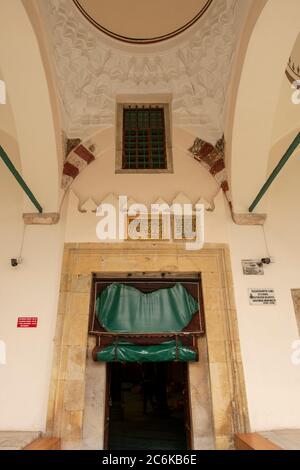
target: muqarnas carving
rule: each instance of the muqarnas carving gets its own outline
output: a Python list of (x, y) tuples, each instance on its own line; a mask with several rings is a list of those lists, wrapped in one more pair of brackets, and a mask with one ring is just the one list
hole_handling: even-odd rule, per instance
[(193, 145), (189, 150), (193, 155), (196, 160), (200, 162), (203, 167), (209, 171), (212, 176), (213, 176), (228, 198), (229, 189), (227, 171), (225, 165), (225, 140), (223, 135), (215, 145), (214, 145), (201, 139), (197, 137)]

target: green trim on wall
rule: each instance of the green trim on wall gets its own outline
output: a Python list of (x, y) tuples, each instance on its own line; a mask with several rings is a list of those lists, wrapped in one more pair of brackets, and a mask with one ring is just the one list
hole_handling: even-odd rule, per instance
[(299, 145), (300, 143), (300, 132), (299, 132), (280, 161), (271, 174), (263, 186), (258, 194), (249, 208), (249, 212), (252, 213), (263, 197), (273, 182)]
[(5, 151), (4, 150), (0, 144), (0, 156), (2, 160), (13, 175), (28, 197), (34, 205), (40, 214), (44, 211), (43, 210), (41, 206), (29, 188), (20, 174), (17, 170)]

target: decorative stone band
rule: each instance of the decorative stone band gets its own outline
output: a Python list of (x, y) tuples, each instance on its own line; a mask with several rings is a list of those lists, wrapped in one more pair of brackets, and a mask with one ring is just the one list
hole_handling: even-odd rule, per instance
[(227, 199), (230, 200), (229, 195), (229, 189), (227, 173), (224, 156), (225, 152), (225, 142), (224, 136), (218, 140), (215, 146), (205, 141), (198, 138), (197, 137), (193, 145), (189, 150), (193, 155), (196, 160), (200, 162), (203, 167), (208, 170), (215, 179), (226, 195)]
[(96, 159), (94, 153), (95, 149), (93, 145), (83, 144), (81, 143), (73, 149), (68, 155), (64, 164), (62, 180), (62, 189), (67, 190), (72, 183), (79, 174), (91, 163)]

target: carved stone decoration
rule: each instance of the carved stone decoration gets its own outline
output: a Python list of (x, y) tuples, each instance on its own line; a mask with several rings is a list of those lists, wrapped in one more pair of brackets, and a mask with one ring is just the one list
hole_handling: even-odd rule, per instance
[(62, 181), (62, 188), (66, 191), (78, 175), (82, 171), (91, 163), (95, 160), (95, 156), (91, 150), (95, 150), (94, 146), (90, 145), (88, 148), (86, 145), (80, 143), (71, 151), (66, 160), (64, 164), (63, 170)]
[(298, 57), (296, 61), (294, 57), (290, 57), (289, 60), (287, 67), (286, 72), (285, 72), (288, 79), (292, 84), (295, 84), (295, 88), (299, 89), (300, 87), (299, 82), (300, 84), (300, 64), (299, 59)]
[(215, 202), (213, 201), (210, 202), (208, 201), (203, 197), (201, 197), (199, 201), (195, 204), (203, 204), (206, 211), (211, 212), (213, 212), (215, 209)]
[(73, 139), (66, 138), (66, 158), (70, 153), (70, 152), (76, 148), (81, 142), (81, 139), (77, 138), (71, 138)]
[(211, 6), (205, 14), (189, 32), (182, 36), (182, 42), (170, 43), (170, 48), (154, 46), (148, 51), (144, 48), (133, 51), (130, 45), (119, 48), (119, 44), (103, 36), (82, 16), (73, 3), (68, 0), (43, 0), (39, 4), (48, 35), (58, 82), (67, 134), (83, 139), (91, 135), (100, 127), (112, 126), (115, 122), (115, 98), (117, 94), (127, 94), (172, 93), (173, 125), (195, 128), (195, 135), (201, 133), (206, 138), (215, 138), (223, 132), (223, 127), (225, 99), (232, 61), (243, 16), (239, 9), (240, 2), (236, 0), (221, 0), (213, 1)]
[(78, 207), (78, 211), (83, 214), (86, 213), (93, 212), (91, 213), (96, 213), (98, 204), (91, 198), (89, 198), (89, 199), (79, 206)]
[(300, 33), (297, 38), (294, 46), (288, 61), (287, 67), (285, 73), (289, 81), (293, 84), (295, 89), (300, 89)]
[(225, 165), (225, 143), (224, 136), (216, 142), (215, 146), (210, 143), (205, 141), (198, 138), (195, 141), (193, 145), (189, 150), (193, 155), (196, 160), (200, 162), (203, 167), (208, 170), (215, 179), (226, 195), (229, 201), (228, 193), (229, 189), (227, 171)]

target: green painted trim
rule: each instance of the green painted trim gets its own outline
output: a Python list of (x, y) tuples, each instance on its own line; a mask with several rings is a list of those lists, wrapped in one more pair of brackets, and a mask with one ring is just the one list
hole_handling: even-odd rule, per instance
[(300, 132), (299, 132), (286, 152), (265, 183), (258, 194), (249, 208), (249, 212), (251, 213), (256, 207), (267, 191), (273, 182), (299, 145), (300, 143)]
[(13, 175), (28, 197), (34, 205), (38, 211), (40, 213), (44, 212), (41, 206), (29, 188), (20, 174), (17, 170), (4, 150), (0, 144), (0, 156), (3, 161), (7, 167)]

